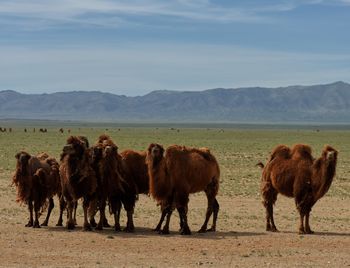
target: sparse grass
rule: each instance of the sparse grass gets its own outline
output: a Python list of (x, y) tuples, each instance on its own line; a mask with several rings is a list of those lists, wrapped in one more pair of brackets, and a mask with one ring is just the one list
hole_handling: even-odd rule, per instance
[[(118, 145), (120, 151), (129, 148), (143, 151), (152, 142), (160, 143), (166, 146), (173, 144), (179, 144), (198, 147), (209, 147), (218, 160), (221, 168), (221, 183), (220, 195), (231, 196), (246, 196), (259, 198), (259, 187), (261, 171), (255, 166), (258, 161), (264, 162), (272, 148), (279, 144), (292, 145), (296, 143), (303, 143), (310, 144), (314, 150), (314, 156), (319, 156), (324, 144), (330, 144), (339, 150), (339, 159), (336, 177), (328, 195), (339, 197), (350, 197), (350, 131), (324, 130), (317, 132), (313, 130), (283, 129), (263, 130), (253, 129), (230, 129), (200, 128), (178, 128), (172, 129), (168, 127), (92, 127), (86, 124), (81, 126), (70, 126), (71, 135), (86, 135), (92, 145), (100, 134), (105, 133), (109, 134)], [(15, 153), (21, 150), (34, 154), (44, 151), (58, 158), (61, 150), (65, 143), (68, 133), (61, 134), (58, 130), (61, 126), (50, 125), (46, 133), (32, 132), (33, 127), (25, 126), (29, 132), (23, 132), (24, 126), (12, 126), (13, 133), (0, 133), (0, 179), (10, 181), (10, 176), (15, 166)], [(10, 191), (2, 188), (0, 193)]]

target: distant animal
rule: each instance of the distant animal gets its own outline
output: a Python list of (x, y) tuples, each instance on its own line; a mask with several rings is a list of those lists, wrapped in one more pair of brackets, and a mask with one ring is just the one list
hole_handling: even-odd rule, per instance
[[(17, 163), (16, 164), (16, 170), (12, 180), (17, 189), (17, 201), (28, 205), (29, 214), (29, 220), (25, 227), (31, 227), (38, 228), (40, 227), (39, 222), (40, 210), (44, 208), (48, 202), (49, 204), (47, 216), (42, 225), (47, 225), (52, 210), (54, 206), (53, 196), (57, 194), (60, 195), (61, 186), (60, 188), (59, 167), (57, 161), (46, 154), (42, 154), (37, 156), (32, 156), (26, 152), (22, 151), (16, 154)], [(33, 208), (35, 217), (33, 220)]]
[[(40, 127), (39, 132), (44, 133), (48, 132), (47, 131), (47, 129), (45, 128), (41, 128)], [(34, 130), (34, 132), (35, 132), (35, 131)]]
[(266, 210), (266, 230), (276, 232), (277, 230), (274, 222), (273, 211), (273, 206), (277, 199), (278, 192), (287, 197), (293, 197), (300, 216), (299, 234), (309, 234), (313, 233), (309, 224), (309, 217), (312, 208), (317, 201), (326, 194), (330, 187), (336, 172), (337, 157), (338, 153), (333, 147), (326, 145), (323, 149), (321, 156), (317, 159), (312, 158), (311, 149), (308, 145), (297, 144), (291, 149), (285, 145), (278, 145), (272, 152), (270, 158), (265, 165), (259, 162), (259, 166), (263, 168), (261, 182), (261, 191), (263, 199), (263, 204)]
[(60, 127), (59, 132), (63, 134), (64, 133), (64, 129), (62, 127), (61, 129)]
[(91, 230), (90, 224), (88, 221), (88, 210), (90, 203), (94, 198), (97, 186), (97, 181), (95, 173), (91, 165), (90, 153), (86, 142), (75, 136), (71, 136), (67, 139), (67, 143), (63, 148), (61, 155), (60, 174), (61, 178), (62, 192), (64, 198), (67, 204), (68, 215), (67, 226), (68, 229), (75, 229), (75, 223), (73, 217), (74, 204), (81, 198), (83, 198), (84, 221), (83, 230)]
[(26, 127), (24, 130), (25, 134), (27, 131)]
[[(175, 145), (169, 146), (164, 153), (164, 147), (158, 144), (150, 144), (147, 151), (147, 161), (149, 177), (150, 194), (159, 202), (167, 205), (162, 207), (162, 214), (160, 222), (167, 216), (166, 222), (161, 232), (168, 235), (171, 214), (174, 206), (178, 209), (180, 217), (181, 234), (188, 235), (191, 233), (187, 220), (187, 210), (189, 199), (189, 194), (198, 192), (205, 191), (208, 201), (208, 205), (205, 220), (199, 232), (216, 231), (216, 224), (219, 208), (219, 204), (216, 198), (219, 187), (220, 169), (217, 161), (207, 148), (201, 148), (199, 149)], [(211, 228), (207, 230), (207, 223), (213, 213), (213, 223)]]

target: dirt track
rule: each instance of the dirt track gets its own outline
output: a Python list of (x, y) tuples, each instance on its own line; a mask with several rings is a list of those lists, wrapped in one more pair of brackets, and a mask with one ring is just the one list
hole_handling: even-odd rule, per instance
[[(349, 200), (326, 197), (319, 201), (314, 208), (311, 219), (311, 227), (315, 230), (315, 235), (297, 235), (298, 220), (293, 200), (279, 197), (275, 211), (276, 224), (281, 233), (266, 233), (264, 229), (264, 211), (259, 198), (238, 197), (234, 198), (219, 196), (220, 208), (217, 233), (195, 234), (204, 219), (206, 201), (203, 194), (191, 196), (190, 205), (189, 222), (193, 232), (192, 236), (185, 237), (178, 234), (178, 217), (174, 214), (171, 225), (171, 234), (167, 236), (158, 235), (151, 230), (157, 223), (159, 215), (158, 209), (150, 198), (142, 195), (137, 204), (135, 215), (136, 232), (131, 234), (123, 233), (115, 233), (111, 228), (102, 231), (85, 232), (79, 227), (73, 231), (67, 231), (64, 227), (54, 227), (57, 217), (57, 206), (48, 226), (37, 229), (23, 227), (27, 220), (27, 212), (24, 206), (20, 207), (14, 200), (15, 196), (14, 190), (2, 184), (2, 189), (10, 189), (1, 193), (1, 202), (2, 206), (0, 232), (0, 266), (5, 267), (43, 266), (60, 267), (129, 267), (137, 266), (148, 267), (201, 266), (260, 267), (264, 266), (281, 267), (350, 267), (350, 207)], [(82, 224), (81, 209), (77, 224)]]

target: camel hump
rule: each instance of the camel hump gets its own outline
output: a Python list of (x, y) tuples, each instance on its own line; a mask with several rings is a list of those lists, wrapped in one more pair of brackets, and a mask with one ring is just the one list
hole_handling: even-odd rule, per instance
[(297, 160), (298, 159), (304, 159), (308, 160), (313, 161), (312, 152), (312, 150), (310, 146), (309, 145), (301, 144), (295, 144), (292, 148), (291, 152), (292, 158), (293, 159)]
[(208, 148), (204, 147), (198, 149), (195, 151), (199, 154), (205, 159), (209, 161), (217, 162), (216, 161), (216, 160), (214, 156), (213, 156)]
[(276, 158), (276, 157), (280, 157), (286, 159), (292, 158), (291, 157), (291, 150), (288, 146), (284, 145), (279, 145), (275, 147), (271, 153), (269, 162), (270, 161)]
[(176, 145), (172, 145), (167, 148), (166, 153), (168, 155), (174, 153), (180, 153), (189, 154), (194, 153), (198, 154), (208, 161), (216, 162), (216, 158), (212, 155), (210, 151), (207, 147), (203, 147), (199, 148), (189, 147)]

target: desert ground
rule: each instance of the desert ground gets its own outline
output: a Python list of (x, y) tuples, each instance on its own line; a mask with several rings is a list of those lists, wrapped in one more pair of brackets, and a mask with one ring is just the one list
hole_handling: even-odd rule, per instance
[[(350, 267), (350, 130), (303, 128), (292, 127), (287, 129), (279, 128), (267, 129), (251, 128), (221, 128), (210, 126), (197, 128), (156, 126), (111, 126), (105, 127), (86, 124), (82, 125), (64, 126), (65, 133), (59, 133), (60, 125), (49, 125), (47, 133), (38, 133), (40, 122), (36, 126), (12, 124), (12, 132), (0, 133), (0, 267), (199, 267)], [(22, 149), (34, 154), (44, 151), (57, 158), (69, 135), (86, 135), (92, 144), (102, 132), (109, 134), (118, 145), (120, 151), (128, 148), (143, 150), (153, 141), (164, 145), (177, 144), (192, 146), (209, 147), (218, 160), (221, 168), (221, 183), (218, 198), (220, 205), (217, 232), (201, 234), (196, 233), (204, 220), (206, 207), (206, 199), (204, 193), (195, 194), (190, 196), (188, 220), (192, 231), (192, 236), (182, 236), (178, 233), (179, 221), (177, 213), (173, 213), (170, 235), (160, 235), (152, 231), (158, 221), (160, 215), (159, 208), (151, 197), (141, 194), (135, 209), (135, 233), (116, 232), (110, 228), (99, 231), (86, 232), (81, 229), (83, 219), (81, 204), (78, 210), (78, 227), (72, 231), (55, 226), (58, 216), (58, 200), (55, 198), (55, 207), (48, 226), (37, 229), (24, 227), (28, 219), (27, 207), (16, 203), (16, 189), (10, 184), (15, 165), (15, 153)], [(317, 202), (312, 211), (310, 222), (315, 235), (299, 235), (297, 231), (299, 221), (293, 200), (279, 195), (275, 208), (275, 220), (279, 233), (270, 233), (265, 231), (265, 213), (261, 200), (259, 189), (261, 170), (255, 166), (258, 161), (265, 162), (269, 153), (275, 145), (282, 144), (292, 145), (296, 143), (304, 143), (312, 145), (314, 157), (318, 157), (324, 144), (330, 144), (340, 151), (336, 176), (327, 195)], [(120, 222), (125, 225), (125, 211)], [(112, 216), (108, 215), (108, 221), (113, 224)], [(67, 128), (71, 128), (71, 134), (67, 133)], [(36, 127), (35, 134), (32, 127)]]

